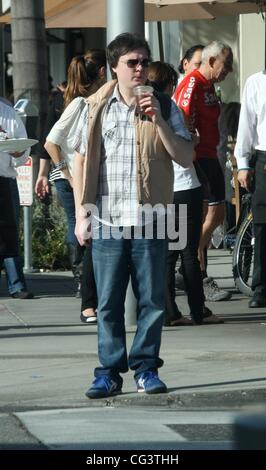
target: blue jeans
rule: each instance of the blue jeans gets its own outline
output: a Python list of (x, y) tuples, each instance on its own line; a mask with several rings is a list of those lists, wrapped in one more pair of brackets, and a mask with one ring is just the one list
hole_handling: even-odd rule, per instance
[(59, 179), (54, 181), (56, 188), (57, 193), (59, 200), (65, 211), (67, 219), (68, 228), (67, 235), (66, 239), (68, 244), (76, 245), (77, 241), (76, 237), (74, 233), (76, 220), (75, 217), (75, 206), (73, 190), (68, 180), (64, 179)]
[[(12, 294), (23, 289), (26, 289), (26, 283), (23, 272), (23, 262), (20, 256), (16, 256), (18, 257), (14, 257), (4, 258), (3, 265), (6, 272), (7, 281), (7, 285), (9, 293)], [(12, 196), (12, 200), (14, 205), (16, 223), (18, 227), (19, 225), (20, 204), (17, 183), (16, 179), (9, 178), (10, 187)]]
[[(92, 246), (93, 265), (97, 289), (98, 301), (98, 353), (101, 366), (95, 369), (95, 376), (106, 374), (114, 376), (122, 372), (127, 372), (129, 367), (135, 371), (135, 377), (147, 370), (156, 370), (163, 365), (163, 361), (159, 357), (162, 327), (164, 321), (166, 260), (167, 244), (166, 240), (124, 239), (119, 240), (112, 238), (104, 241), (100, 230), (99, 239), (93, 239)], [(137, 329), (128, 358), (127, 357), (125, 324), (124, 319), (124, 303), (130, 274), (132, 281), (132, 287), (137, 300)]]

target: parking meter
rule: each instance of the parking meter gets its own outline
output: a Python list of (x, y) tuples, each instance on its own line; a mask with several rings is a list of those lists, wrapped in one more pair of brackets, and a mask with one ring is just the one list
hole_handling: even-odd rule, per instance
[[(28, 138), (32, 138), (37, 139), (37, 131), (38, 127), (39, 111), (36, 105), (29, 99), (25, 98), (21, 98), (15, 103), (14, 108), (18, 115), (21, 119), (26, 129)], [(33, 272), (32, 263), (32, 205), (23, 205), (24, 241), (24, 272)], [(24, 169), (24, 175), (23, 176), (25, 184), (26, 172), (33, 171), (32, 159), (29, 159), (27, 163), (23, 165)], [(31, 174), (31, 178), (29, 182), (31, 188), (28, 188), (29, 192), (32, 191), (32, 172)], [(22, 199), (21, 195), (20, 197), (21, 201)]]

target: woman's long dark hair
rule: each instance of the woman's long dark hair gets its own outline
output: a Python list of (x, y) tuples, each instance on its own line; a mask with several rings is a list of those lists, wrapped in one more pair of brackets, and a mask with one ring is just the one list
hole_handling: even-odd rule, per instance
[(178, 71), (182, 74), (186, 73), (185, 72), (183, 65), (184, 60), (187, 60), (189, 63), (192, 58), (195, 52), (199, 50), (203, 50), (204, 48), (205, 47), (201, 44), (196, 44), (187, 50), (184, 56), (181, 60), (178, 67)]

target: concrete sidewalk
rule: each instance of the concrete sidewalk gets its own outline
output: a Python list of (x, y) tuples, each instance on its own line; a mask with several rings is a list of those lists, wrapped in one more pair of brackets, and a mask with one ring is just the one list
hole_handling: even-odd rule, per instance
[[(165, 363), (159, 374), (169, 387), (169, 394), (149, 396), (144, 394), (137, 394), (132, 372), (124, 375), (123, 394), (112, 399), (89, 400), (83, 395), (93, 379), (93, 369), (98, 364), (97, 353), (97, 327), (81, 324), (79, 319), (80, 301), (73, 297), (74, 288), (71, 272), (27, 275), (28, 287), (35, 293), (35, 300), (16, 300), (6, 296), (3, 279), (0, 294), (0, 351), (1, 367), (0, 412), (7, 413), (61, 409), (70, 409), (107, 406), (123, 407), (136, 406), (166, 407), (170, 409), (232, 409), (252, 404), (265, 403), (266, 393), (266, 374), (265, 370), (266, 348), (266, 309), (247, 309), (248, 300), (234, 288), (231, 270), (231, 254), (221, 250), (211, 250), (210, 255), (209, 275), (214, 276), (220, 286), (230, 290), (233, 295), (231, 301), (206, 304), (216, 313), (224, 317), (225, 321), (224, 325), (212, 325), (177, 327), (165, 327), (163, 331), (161, 355)], [(184, 313), (188, 312), (186, 298), (183, 294), (177, 297), (178, 304)], [(130, 326), (127, 330), (128, 347), (129, 349), (136, 328)]]

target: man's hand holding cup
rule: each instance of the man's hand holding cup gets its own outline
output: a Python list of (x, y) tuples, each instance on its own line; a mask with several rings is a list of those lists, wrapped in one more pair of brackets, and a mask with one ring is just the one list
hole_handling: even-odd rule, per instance
[(141, 85), (134, 87), (133, 92), (133, 93), (136, 99), (136, 111), (139, 115), (140, 114), (148, 115), (152, 117), (156, 114), (156, 108), (158, 107), (157, 102), (158, 101), (154, 98), (153, 91), (153, 87), (146, 85)]

